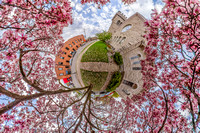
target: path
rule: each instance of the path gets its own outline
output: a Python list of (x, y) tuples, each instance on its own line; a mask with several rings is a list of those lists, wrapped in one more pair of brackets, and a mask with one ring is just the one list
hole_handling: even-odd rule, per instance
[(97, 62), (81, 62), (80, 65), (80, 69), (82, 69), (95, 72), (114, 72), (119, 70), (119, 66), (114, 63)]
[(95, 42), (97, 41), (89, 41), (91, 42), (87, 42), (84, 46), (78, 48), (78, 49), (74, 57), (73, 57), (71, 70), (72, 74), (71, 73), (72, 79), (72, 81), (75, 86), (75, 87), (80, 88), (78, 87), (83, 87), (84, 85), (81, 78), (81, 75), (79, 66), (80, 60), (84, 52)]

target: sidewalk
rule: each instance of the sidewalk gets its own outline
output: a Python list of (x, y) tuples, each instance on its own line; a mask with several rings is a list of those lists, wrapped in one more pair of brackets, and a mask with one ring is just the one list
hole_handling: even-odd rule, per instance
[(80, 65), (80, 69), (82, 69), (95, 72), (114, 72), (119, 70), (119, 66), (117, 64), (113, 63), (98, 62), (81, 62)]
[(79, 69), (80, 65), (79, 66), (81, 58), (83, 54), (83, 53), (87, 52), (86, 51), (90, 46), (91, 45), (95, 42), (97, 41), (91, 41), (89, 42), (88, 42), (83, 46), (79, 48), (76, 52), (75, 56), (73, 58), (71, 69), (71, 71), (72, 75), (71, 73), (72, 81), (73, 83), (76, 88), (82, 87), (84, 86), (83, 82), (81, 78), (80, 67)]

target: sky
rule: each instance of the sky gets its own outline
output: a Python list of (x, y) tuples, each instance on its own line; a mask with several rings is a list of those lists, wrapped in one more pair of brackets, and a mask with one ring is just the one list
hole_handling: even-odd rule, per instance
[(143, 15), (146, 19), (150, 19), (150, 14), (152, 13), (152, 9), (156, 8), (159, 11), (161, 11), (163, 4), (161, 0), (136, 0), (136, 2), (130, 5), (125, 5), (120, 1), (122, 0), (110, 0), (110, 3), (108, 3), (99, 9), (98, 10), (98, 6), (92, 3), (88, 3), (83, 5), (80, 2), (80, 0), (71, 0), (73, 22), (73, 24), (68, 26), (69, 27), (64, 28), (62, 36), (66, 42), (68, 39), (77, 35), (84, 34), (84, 29), (86, 34), (86, 38), (89, 37), (95, 36), (95, 34), (103, 31), (104, 30), (108, 31), (110, 24), (111, 26), (112, 19), (117, 12), (120, 11), (126, 16), (129, 17), (133, 15), (134, 13), (138, 12)]

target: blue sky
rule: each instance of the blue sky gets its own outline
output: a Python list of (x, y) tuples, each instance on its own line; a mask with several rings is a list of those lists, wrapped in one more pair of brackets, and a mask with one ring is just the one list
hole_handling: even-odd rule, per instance
[(84, 5), (81, 5), (80, 0), (71, 0), (71, 5), (73, 9), (72, 14), (73, 12), (73, 24), (63, 29), (63, 37), (65, 41), (72, 37), (80, 34), (84, 34), (84, 28), (86, 33), (86, 37), (93, 36), (95, 36), (96, 33), (101, 32), (104, 30), (108, 30), (109, 27), (111, 23), (111, 21), (113, 17), (117, 12), (117, 11), (121, 11), (122, 13), (128, 17), (129, 17), (135, 13), (138, 12), (144, 16), (145, 18), (150, 19), (151, 10), (155, 8), (159, 11), (162, 9), (163, 5), (161, 1), (162, 0), (138, 0), (134, 3), (130, 5), (125, 5), (120, 1), (122, 0), (110, 0), (111, 2), (98, 9), (97, 5), (96, 5), (92, 3), (88, 3)]

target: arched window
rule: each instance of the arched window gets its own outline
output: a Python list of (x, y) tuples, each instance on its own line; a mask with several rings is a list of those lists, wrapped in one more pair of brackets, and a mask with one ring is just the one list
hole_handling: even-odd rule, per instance
[(121, 35), (117, 41), (118, 43), (121, 38)]
[(136, 84), (134, 84), (133, 87), (133, 89), (137, 89), (138, 85)]
[(75, 45), (74, 41), (73, 43), (72, 41), (73, 45)]
[(125, 26), (122, 30), (122, 32), (126, 32), (127, 31), (132, 27), (131, 24), (129, 24)]
[(145, 46), (141, 44), (140, 46), (139, 44), (140, 49), (143, 51), (145, 48)]
[(123, 37), (121, 41), (120, 40), (119, 44), (123, 43), (126, 38), (127, 37)]
[(115, 40), (115, 43), (117, 41), (118, 37), (118, 35)]
[(117, 22), (117, 25), (121, 25), (122, 23), (119, 19)]

